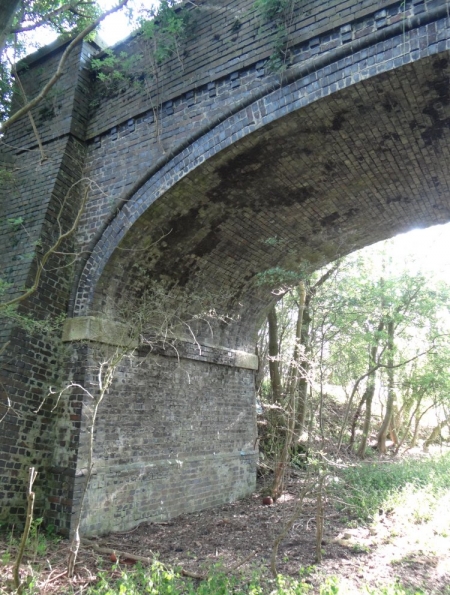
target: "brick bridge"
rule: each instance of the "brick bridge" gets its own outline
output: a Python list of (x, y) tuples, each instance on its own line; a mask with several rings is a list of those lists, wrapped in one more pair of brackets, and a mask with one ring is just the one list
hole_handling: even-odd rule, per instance
[[(254, 489), (256, 468), (254, 386), (256, 333), (274, 299), (270, 286), (261, 283), (261, 273), (275, 267), (319, 266), (337, 257), (416, 226), (427, 226), (450, 221), (449, 179), (450, 156), (449, 15), (445, 0), (309, 0), (299, 3), (289, 30), (290, 55), (284, 75), (270, 73), (264, 64), (272, 53), (276, 34), (271, 23), (264, 22), (251, 0), (200, 0), (192, 7), (193, 35), (181, 52), (160, 68), (157, 87), (149, 74), (148, 41), (138, 35), (116, 49), (134, 58), (133, 67), (138, 82), (104, 93), (89, 71), (89, 59), (100, 49), (90, 42), (75, 50), (55, 90), (33, 111), (41, 149), (27, 117), (13, 126), (3, 140), (1, 161), (12, 177), (2, 183), (1, 278), (10, 282), (8, 296), (31, 283), (39, 256), (74, 219), (84, 196), (88, 200), (75, 236), (46, 264), (37, 292), (19, 306), (19, 313), (39, 320), (66, 313), (62, 347), (47, 330), (26, 332), (9, 317), (0, 327), (1, 346), (10, 341), (2, 354), (1, 510), (10, 519), (23, 514), (28, 465), (38, 466), (38, 500), (46, 515), (63, 532), (71, 529), (87, 472), (90, 401), (80, 388), (56, 401), (44, 400), (49, 387), (68, 378), (86, 388), (94, 387), (99, 358), (124, 342), (122, 319), (145, 297), (155, 308), (158, 325), (166, 314), (171, 318), (206, 298), (230, 318), (192, 321), (195, 340), (180, 330), (176, 346), (142, 343), (119, 366), (113, 385), (100, 407), (95, 433), (94, 466), (82, 516), (85, 534), (129, 528), (147, 519), (162, 519), (236, 499)], [(21, 79), (31, 98), (55, 68), (65, 46), (59, 45), (31, 57)], [(155, 295), (164, 286), (165, 297)]]

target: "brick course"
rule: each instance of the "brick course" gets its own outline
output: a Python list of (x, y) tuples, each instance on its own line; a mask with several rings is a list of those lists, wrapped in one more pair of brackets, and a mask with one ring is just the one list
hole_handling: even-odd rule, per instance
[[(445, 2), (309, 1), (300, 5), (291, 24), (289, 64), (282, 77), (265, 69), (275, 34), (269, 23), (262, 23), (251, 0), (204, 1), (191, 11), (195, 32), (183, 50), (182, 63), (176, 56), (161, 68), (158, 92), (145, 69), (145, 40), (137, 35), (116, 49), (144, 57), (135, 64), (136, 75), (147, 75), (148, 87), (126, 86), (111, 96), (102, 96), (87, 67), (96, 47), (86, 44), (72, 55), (69, 67), (50, 98), (33, 111), (47, 158), (42, 163), (27, 119), (11, 127), (0, 160), (17, 173), (14, 181), (2, 187), (1, 244), (7, 257), (1, 260), (1, 277), (11, 281), (10, 296), (32, 279), (36, 259), (56, 236), (58, 211), (71, 185), (85, 178), (90, 197), (76, 236), (64, 251), (82, 251), (73, 267), (68, 256), (59, 255), (45, 271), (39, 290), (19, 311), (40, 318), (65, 312), (72, 316), (119, 318), (121, 304), (132, 306), (151, 283), (160, 282), (179, 292), (181, 302), (200, 289), (210, 296), (220, 296), (221, 307), (229, 316), (228, 323), (213, 321), (212, 329), (198, 322), (194, 330), (199, 344), (183, 345), (179, 359), (165, 350), (146, 353), (141, 346), (133, 360), (125, 360), (106, 401), (101, 406), (96, 434), (94, 475), (82, 524), (87, 534), (130, 527), (147, 518), (167, 518), (243, 495), (253, 488), (255, 476), (253, 370), (239, 366), (233, 350), (252, 353), (257, 329), (274, 298), (259, 274), (274, 266), (295, 267), (302, 262), (314, 268), (344, 254), (417, 225), (430, 225), (449, 221), (449, 21)], [(89, 401), (75, 392), (52, 413), (50, 400), (36, 417), (33, 413), (60, 372), (88, 387), (102, 346), (92, 341), (65, 345), (19, 331), (7, 320), (0, 330), (0, 339), (12, 341), (2, 360), (3, 386), (20, 416), (11, 413), (6, 417), (0, 461), (4, 490), (0, 494), (0, 504), (9, 518), (23, 514), (26, 468), (30, 463), (40, 467), (40, 504), (60, 530), (70, 531), (85, 475)], [(61, 54), (62, 46), (35, 60), (22, 76), (29, 97), (45, 82)], [(85, 187), (80, 182), (70, 192), (62, 226), (68, 228)], [(6, 222), (20, 215), (25, 220), (18, 227)]]

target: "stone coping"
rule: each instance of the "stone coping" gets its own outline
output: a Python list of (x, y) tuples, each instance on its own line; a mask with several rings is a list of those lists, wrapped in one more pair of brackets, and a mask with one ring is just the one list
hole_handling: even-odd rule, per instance
[[(126, 348), (132, 350), (145, 346), (137, 339), (132, 337), (127, 326), (119, 322), (93, 316), (84, 316), (65, 319), (62, 336), (62, 342), (88, 341)], [(202, 339), (202, 343), (195, 343), (192, 339), (176, 338), (177, 345), (185, 345), (187, 349), (179, 349), (172, 353), (161, 353), (161, 349), (157, 351), (160, 355), (173, 356), (229, 366), (253, 370), (258, 370), (258, 358), (255, 354), (216, 345)], [(198, 353), (193, 352), (192, 345), (198, 345), (199, 349)], [(216, 354), (211, 353), (212, 349)]]

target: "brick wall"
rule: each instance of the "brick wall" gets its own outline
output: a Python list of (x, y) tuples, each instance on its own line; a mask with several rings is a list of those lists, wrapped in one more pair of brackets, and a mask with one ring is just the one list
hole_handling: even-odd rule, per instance
[[(114, 384), (100, 407), (95, 431), (94, 474), (89, 486), (83, 524), (88, 533), (102, 533), (119, 528), (129, 528), (149, 518), (164, 520), (185, 512), (198, 510), (242, 497), (254, 489), (256, 477), (254, 382), (253, 371), (184, 359), (156, 356), (142, 349), (132, 357), (124, 359), (115, 377)], [(78, 462), (78, 485), (83, 484), (82, 472), (86, 470), (86, 426), (82, 424)], [(98, 353), (91, 351), (91, 376), (95, 379)], [(85, 408), (85, 418), (90, 416)]]
[[(1, 148), (2, 154), (12, 174), (10, 182), (0, 186), (0, 244), (2, 256), (0, 263), (0, 277), (10, 283), (5, 295), (14, 299), (34, 284), (38, 263), (59, 235), (70, 228), (77, 212), (82, 195), (81, 175), (85, 157), (85, 146), (77, 136), (81, 136), (79, 123), (87, 116), (79, 112), (83, 107), (77, 97), (88, 79), (82, 69), (90, 50), (89, 45), (74, 52), (67, 66), (67, 73), (59, 82), (54, 94), (33, 111), (44, 153), (40, 152), (28, 117), (13, 126)], [(5, 414), (0, 435), (0, 465), (1, 475), (0, 506), (2, 519), (14, 522), (23, 517), (28, 467), (35, 466), (39, 474), (36, 482), (37, 514), (42, 514), (48, 498), (48, 471), (53, 455), (53, 431), (55, 418), (51, 411), (53, 400), (46, 398), (50, 387), (56, 383), (61, 364), (60, 328), (53, 331), (46, 322), (65, 314), (73, 276), (73, 256), (74, 244), (73, 239), (62, 244), (41, 275), (38, 290), (17, 308), (18, 316), (41, 323), (36, 329), (18, 326), (13, 317), (1, 318), (0, 331), (2, 345), (9, 344), (1, 357), (1, 417)], [(32, 69), (21, 73), (22, 82), (28, 96), (33, 96), (39, 86), (45, 83), (62, 50), (48, 56), (49, 63), (37, 61)], [(20, 219), (20, 223), (12, 225), (7, 221)]]
[[(141, 347), (133, 361), (125, 360), (100, 411), (96, 437), (94, 474), (83, 519), (84, 531), (92, 533), (125, 528), (148, 518), (166, 518), (243, 495), (253, 488), (255, 466), (253, 373), (232, 350), (252, 352), (257, 328), (274, 298), (271, 286), (260, 283), (260, 274), (272, 266), (295, 267), (302, 262), (314, 266), (415, 225), (428, 225), (449, 221), (449, 107), (448, 96), (450, 35), (446, 3), (438, 0), (404, 2), (301, 2), (290, 27), (290, 62), (281, 79), (263, 66), (273, 50), (274, 30), (260, 18), (250, 0), (223, 2), (208, 0), (192, 11), (194, 31), (183, 52), (161, 68), (157, 94), (145, 66), (145, 40), (138, 35), (116, 49), (144, 56), (134, 66), (148, 86), (126, 86), (118, 93), (98, 98), (98, 85), (86, 69), (93, 46), (79, 47), (53, 94), (33, 112), (44, 148), (43, 161), (27, 118), (12, 127), (1, 150), (1, 160), (16, 176), (1, 188), (1, 277), (11, 281), (10, 295), (17, 295), (22, 285), (32, 281), (37, 259), (57, 236), (59, 207), (68, 197), (62, 225), (67, 230), (83, 194), (81, 178), (85, 179), (90, 196), (76, 237), (62, 251), (81, 251), (74, 267), (68, 254), (60, 254), (47, 266), (38, 291), (19, 311), (42, 320), (51, 315), (119, 317), (120, 306), (137, 304), (144, 291), (157, 281), (179, 292), (181, 302), (200, 290), (219, 299), (225, 317), (212, 324), (195, 329), (203, 352), (184, 347), (179, 360), (163, 352), (144, 353)], [(88, 387), (102, 347), (89, 335), (61, 347), (57, 336), (26, 333), (7, 321), (0, 328), (1, 341), (12, 341), (2, 357), (2, 402), (14, 404), (2, 425), (0, 463), (2, 486), (0, 501), (3, 514), (12, 520), (23, 513), (27, 466), (39, 467), (39, 505), (62, 531), (69, 531), (79, 507), (80, 491), (85, 480), (89, 399), (73, 390), (51, 414), (51, 399), (35, 414), (52, 384), (68, 378)], [(29, 96), (46, 81), (63, 50), (62, 46), (31, 61), (22, 79)], [(23, 216), (23, 225), (6, 222)]]

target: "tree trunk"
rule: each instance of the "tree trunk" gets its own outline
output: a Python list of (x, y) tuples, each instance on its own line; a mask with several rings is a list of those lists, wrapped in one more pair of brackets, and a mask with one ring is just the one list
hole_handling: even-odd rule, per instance
[(303, 321), (306, 299), (306, 288), (304, 283), (302, 280), (299, 284), (299, 298), (295, 337), (295, 343), (293, 355), (290, 365), (287, 387), (287, 393), (291, 399), (296, 391), (301, 374), (300, 370), (303, 357), (302, 333)]
[(269, 349), (269, 368), (272, 391), (272, 401), (280, 403), (282, 402), (282, 387), (280, 371), (278, 332), (278, 325), (275, 305), (268, 314)]
[(301, 333), (303, 322), (303, 315), (305, 307), (306, 293), (305, 283), (302, 280), (299, 284), (299, 300), (296, 329), (295, 344), (288, 377), (287, 404), (288, 415), (286, 436), (280, 458), (275, 468), (274, 479), (271, 492), (274, 501), (282, 494), (285, 470), (289, 460), (294, 436), (297, 418), (297, 387), (300, 374), (299, 370), (302, 351), (300, 343), (301, 339)]
[(310, 293), (305, 295), (305, 301), (303, 313), (303, 324), (301, 330), (301, 343), (304, 347), (303, 358), (300, 363), (303, 373), (299, 379), (298, 384), (298, 400), (297, 423), (297, 432), (300, 437), (303, 432), (305, 423), (308, 400), (309, 384), (307, 377), (307, 375), (310, 369), (310, 364), (307, 355), (309, 348), (311, 319), (310, 310), (310, 305), (312, 294)]
[(415, 422), (413, 435), (411, 441), (411, 447), (413, 447), (417, 446), (417, 442), (419, 433), (420, 423), (422, 417), (418, 412), (415, 416)]
[[(408, 415), (408, 421), (405, 428), (402, 436), (400, 440), (397, 444), (393, 455), (397, 455), (405, 441), (410, 430), (413, 419), (417, 419), (420, 406), (421, 402), (421, 398), (417, 403), (413, 413)], [(417, 440), (418, 424), (416, 424), (415, 434), (414, 434), (411, 446), (413, 446), (416, 444), (413, 444), (414, 439)]]
[(449, 420), (446, 418), (435, 427), (432, 431), (428, 438), (424, 441), (423, 445), (423, 449), (426, 453), (427, 452), (430, 445), (438, 440), (441, 432), (444, 427), (449, 424)]
[(386, 439), (389, 429), (390, 431), (395, 404), (396, 396), (394, 386), (394, 321), (390, 319), (387, 326), (388, 334), (388, 365), (387, 369), (388, 377), (388, 397), (386, 405), (386, 410), (381, 427), (378, 433), (377, 446), (379, 452), (386, 453)]
[(262, 383), (264, 379), (267, 360), (267, 348), (261, 350), (260, 346), (256, 345), (256, 349), (255, 352), (258, 358), (258, 369), (255, 376), (255, 389), (257, 396), (260, 392)]
[(368, 388), (367, 386), (359, 402), (354, 415), (351, 427), (349, 445), (349, 450), (352, 450), (355, 440), (356, 432), (356, 428), (358, 420), (361, 414), (362, 408), (367, 398), (368, 392)]
[(361, 439), (357, 452), (357, 456), (360, 458), (364, 458), (371, 424), (372, 409), (372, 405), (373, 399), (375, 392), (375, 372), (370, 375), (368, 381), (368, 385), (365, 392), (366, 396), (365, 403), (365, 411), (364, 420)]

